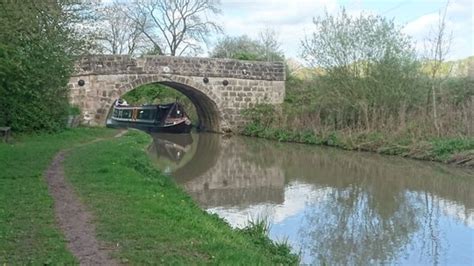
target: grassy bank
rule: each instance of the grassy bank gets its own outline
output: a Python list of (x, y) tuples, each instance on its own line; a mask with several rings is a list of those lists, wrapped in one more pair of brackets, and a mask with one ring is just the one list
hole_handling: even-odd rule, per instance
[(66, 173), (81, 198), (92, 210), (96, 216), (98, 237), (114, 248), (114, 256), (124, 263), (141, 264), (165, 262), (171, 264), (200, 264), (204, 263), (223, 264), (297, 264), (297, 257), (291, 254), (285, 245), (272, 243), (259, 229), (233, 230), (223, 220), (200, 209), (189, 196), (152, 166), (144, 150), (151, 140), (149, 136), (141, 132), (131, 131), (121, 138), (104, 141), (76, 149), (70, 155), (65, 163)]
[(78, 143), (90, 141), (98, 137), (104, 137), (112, 135), (116, 131), (103, 129), (88, 129), (81, 128), (62, 132), (58, 134), (43, 134), (24, 136), (15, 136), (15, 143), (8, 144), (0, 143), (0, 265), (4, 263), (13, 265), (24, 264), (41, 265), (55, 262), (70, 263), (76, 262), (66, 247), (62, 235), (55, 225), (52, 200), (48, 193), (47, 187), (43, 175), (53, 157), (59, 150), (70, 147)]
[[(446, 89), (444, 98), (445, 104), (438, 121), (444, 126), (437, 132), (430, 117), (426, 112), (429, 106), (423, 105), (421, 99), (419, 105), (387, 114), (375, 108), (367, 111), (369, 118), (365, 119), (362, 111), (353, 109), (354, 100), (341, 101), (337, 96), (328, 99), (328, 91), (332, 90), (332, 85), (327, 82), (325, 76), (311, 78), (301, 79), (292, 76), (286, 83), (286, 95), (284, 103), (280, 106), (262, 105), (246, 110), (243, 114), (250, 121), (241, 131), (242, 135), (271, 139), (284, 142), (293, 142), (331, 146), (349, 150), (368, 151), (425, 160), (436, 161), (474, 167), (474, 137), (472, 133), (473, 126), (471, 118), (474, 105), (474, 97), (471, 101), (472, 81), (464, 79), (453, 79), (450, 84), (457, 85)], [(422, 86), (423, 82), (419, 81), (421, 90), (426, 94), (426, 88)], [(403, 100), (395, 97), (393, 101), (398, 102)]]
[(410, 138), (407, 136), (393, 136), (379, 132), (355, 132), (345, 131), (319, 132), (311, 130), (294, 130), (282, 128), (264, 126), (258, 123), (248, 123), (241, 133), (248, 136), (270, 139), (283, 142), (292, 142), (317, 145), (325, 145), (349, 150), (366, 151), (374, 152), (387, 155), (396, 155), (410, 158), (456, 164), (469, 167), (474, 167), (474, 137), (459, 137), (455, 138), (449, 137), (439, 138), (433, 137), (422, 140)]

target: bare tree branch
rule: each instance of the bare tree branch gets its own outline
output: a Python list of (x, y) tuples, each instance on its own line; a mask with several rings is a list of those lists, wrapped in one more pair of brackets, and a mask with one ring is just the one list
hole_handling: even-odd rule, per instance
[(146, 40), (146, 37), (140, 29), (143, 25), (144, 17), (127, 15), (128, 13), (128, 7), (122, 3), (116, 2), (111, 5), (104, 6), (100, 12), (102, 19), (101, 35), (100, 40), (103, 48), (107, 53), (116, 54), (134, 54), (143, 51), (149, 46)]
[[(443, 10), (439, 14), (438, 24), (435, 30), (432, 29), (425, 42), (425, 49), (428, 50), (428, 57), (426, 62), (430, 71), (431, 83), (431, 98), (433, 119), (433, 123), (438, 135), (440, 134), (440, 125), (438, 117), (437, 87), (441, 87), (440, 71), (443, 64), (450, 49), (452, 36), (452, 32), (449, 33), (449, 36), (446, 36), (446, 20), (447, 12), (450, 2), (448, 0)], [(450, 72), (451, 68), (447, 71)], [(428, 97), (428, 103), (430, 98)]]
[[(196, 52), (202, 47), (198, 43), (206, 42), (210, 33), (214, 32), (218, 33), (222, 31), (221, 27), (214, 22), (208, 19), (207, 14), (218, 14), (220, 11), (218, 7), (220, 4), (219, 0), (134, 0), (131, 4), (130, 16), (140, 16), (145, 18), (146, 23), (141, 23), (139, 28), (146, 37), (151, 42), (162, 51), (173, 56)], [(133, 21), (139, 21), (135, 17)], [(165, 45), (160, 45), (164, 41)]]

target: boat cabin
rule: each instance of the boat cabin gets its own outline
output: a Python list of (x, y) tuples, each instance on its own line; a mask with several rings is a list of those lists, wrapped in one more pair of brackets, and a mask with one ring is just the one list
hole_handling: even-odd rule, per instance
[(173, 103), (156, 105), (130, 106), (115, 106), (110, 120), (108, 120), (107, 126), (114, 127), (132, 127), (148, 131), (157, 132), (188, 133), (192, 127), (191, 122), (183, 108), (178, 102)]

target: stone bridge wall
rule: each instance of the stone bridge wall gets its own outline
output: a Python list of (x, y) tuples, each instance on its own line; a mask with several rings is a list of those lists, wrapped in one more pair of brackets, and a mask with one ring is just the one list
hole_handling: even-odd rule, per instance
[(162, 74), (186, 76), (213, 77), (218, 77), (239, 79), (254, 80), (285, 81), (285, 70), (284, 65), (280, 62), (259, 62), (223, 59), (188, 57), (154, 56), (147, 56), (140, 58), (132, 58), (128, 56), (90, 56), (82, 58), (76, 66), (76, 75), (92, 74), (97, 75), (124, 74)]
[(283, 102), (285, 91), (285, 69), (282, 62), (257, 62), (221, 59), (157, 56), (148, 56), (141, 58), (132, 58), (128, 56), (90, 56), (82, 58), (76, 65), (74, 73), (69, 82), (71, 103), (79, 106), (83, 112), (84, 123), (94, 125), (104, 125), (108, 113), (114, 101), (127, 92), (141, 85), (152, 83), (161, 83), (180, 91), (191, 99), (195, 105), (202, 124), (205, 129), (212, 131), (233, 131), (244, 122), (240, 111), (260, 103), (278, 104)]

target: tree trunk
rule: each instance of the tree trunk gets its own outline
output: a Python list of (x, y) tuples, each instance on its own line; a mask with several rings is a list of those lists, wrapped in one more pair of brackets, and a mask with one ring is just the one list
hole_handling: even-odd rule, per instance
[(407, 105), (405, 101), (403, 101), (400, 107), (399, 117), (400, 129), (401, 130), (405, 130), (406, 126), (406, 113)]
[(437, 106), (436, 95), (436, 91), (435, 86), (436, 85), (432, 84), (432, 97), (433, 115), (433, 120), (437, 135), (438, 137), (440, 133), (440, 130), (438, 122)]

